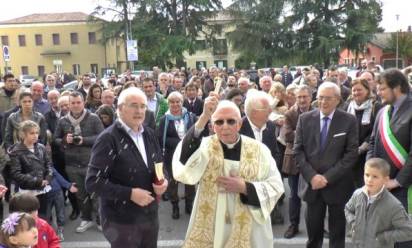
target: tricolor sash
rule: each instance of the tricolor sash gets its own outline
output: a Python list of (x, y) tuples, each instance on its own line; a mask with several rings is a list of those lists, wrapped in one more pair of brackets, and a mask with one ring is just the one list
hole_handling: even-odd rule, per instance
[[(389, 156), (394, 165), (400, 170), (402, 169), (405, 163), (408, 156), (407, 152), (398, 141), (392, 132), (390, 125), (390, 105), (387, 105), (383, 110), (379, 121), (379, 131), (381, 140), (384, 148), (386, 152)], [(412, 214), (412, 186), (408, 188), (408, 212)]]

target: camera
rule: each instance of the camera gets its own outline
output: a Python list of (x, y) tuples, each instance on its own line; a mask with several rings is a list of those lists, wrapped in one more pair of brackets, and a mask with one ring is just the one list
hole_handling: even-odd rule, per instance
[(79, 135), (74, 135), (73, 138), (73, 144), (78, 145), (80, 144), (81, 140), (81, 136)]

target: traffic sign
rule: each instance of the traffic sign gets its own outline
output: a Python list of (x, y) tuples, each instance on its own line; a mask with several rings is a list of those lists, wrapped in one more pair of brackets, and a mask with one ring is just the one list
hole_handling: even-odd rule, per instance
[(4, 45), (2, 51), (3, 49), (3, 57), (5, 62), (9, 62), (10, 60), (10, 55), (8, 46)]

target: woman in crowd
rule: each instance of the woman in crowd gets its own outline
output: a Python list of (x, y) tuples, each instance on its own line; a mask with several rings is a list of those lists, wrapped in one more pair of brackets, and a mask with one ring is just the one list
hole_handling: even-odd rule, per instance
[(376, 116), (381, 106), (381, 104), (372, 97), (372, 93), (369, 87), (367, 80), (358, 78), (351, 82), (351, 91), (352, 91), (351, 95), (346, 103), (344, 108), (347, 112), (356, 116), (358, 123), (359, 137), (358, 160), (353, 170), (354, 179), (355, 185), (358, 188), (364, 185), (363, 178), (364, 171), (364, 167), (370, 136), (372, 132)]
[(97, 84), (93, 84), (90, 88), (88, 92), (86, 102), (85, 107), (93, 113), (102, 105), (101, 98), (102, 92), (102, 88)]
[[(180, 216), (179, 208), (178, 185), (177, 181), (173, 179), (172, 166), (171, 162), (173, 157), (173, 154), (177, 145), (183, 138), (188, 130), (197, 120), (195, 114), (188, 112), (183, 106), (183, 97), (181, 93), (174, 91), (167, 97), (169, 109), (164, 116), (160, 119), (160, 123), (157, 132), (158, 137), (161, 148), (163, 149), (164, 163), (165, 168), (171, 179), (168, 189), (168, 193), (173, 207), (172, 216), (173, 219), (178, 219)], [(190, 214), (192, 209), (195, 192), (195, 185), (185, 185), (185, 210), (187, 214)]]
[(114, 121), (115, 117), (115, 115), (114, 111), (112, 107), (107, 105), (101, 105), (96, 111), (96, 113), (102, 122), (104, 127), (105, 128), (106, 128), (112, 125)]

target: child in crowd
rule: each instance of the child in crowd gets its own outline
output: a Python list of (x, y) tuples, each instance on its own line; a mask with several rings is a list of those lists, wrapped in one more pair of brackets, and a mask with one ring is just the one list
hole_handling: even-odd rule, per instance
[(40, 128), (36, 122), (29, 120), (21, 122), (19, 132), (22, 141), (12, 146), (9, 152), (10, 157), (12, 162), (10, 170), (12, 177), (15, 181), (20, 191), (29, 191), (36, 195), (40, 203), (39, 215), (43, 218), (46, 218), (47, 201), (45, 193), (50, 190), (50, 184), (52, 177), (52, 164), (47, 154), (45, 146), (39, 143), (38, 142), (39, 132)]
[(389, 179), (390, 166), (385, 160), (378, 158), (374, 158), (366, 161), (364, 172), (364, 180), (365, 186), (356, 190), (351, 198), (345, 207), (345, 215), (352, 237), (354, 248), (383, 248), (394, 247), (394, 242), (400, 242), (407, 241), (412, 239), (412, 220), (405, 210), (402, 204), (386, 189), (385, 184)]
[(9, 206), (9, 213), (22, 212), (27, 213), (31, 215), (35, 220), (38, 231), (38, 241), (37, 245), (33, 246), (33, 248), (61, 248), (59, 241), (59, 239), (56, 234), (52, 227), (44, 220), (38, 217), (39, 202), (36, 196), (30, 193), (17, 193), (10, 199)]
[(55, 208), (56, 215), (57, 229), (57, 234), (60, 240), (60, 241), (64, 241), (63, 228), (65, 221), (65, 216), (64, 195), (62, 188), (68, 189), (71, 193), (75, 193), (78, 191), (74, 183), (68, 182), (53, 166), (53, 177), (51, 183), (51, 191), (46, 193), (47, 203), (47, 220), (49, 221), (51, 220), (53, 207)]
[(38, 232), (34, 218), (30, 215), (26, 213), (17, 213), (17, 212), (9, 215), (3, 222), (1, 226), (0, 235), (0, 248), (20, 248), (31, 247), (36, 245), (38, 241)]

